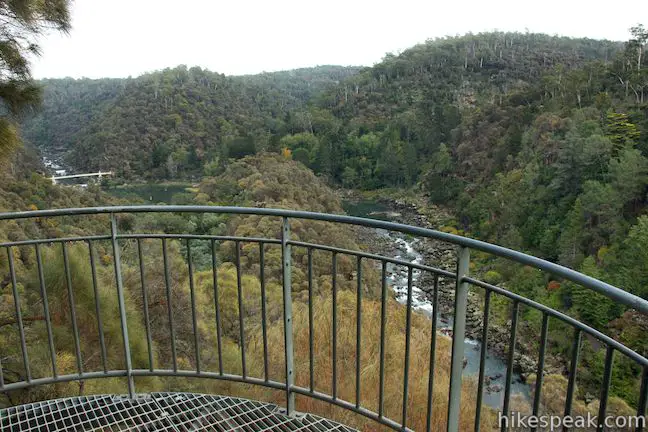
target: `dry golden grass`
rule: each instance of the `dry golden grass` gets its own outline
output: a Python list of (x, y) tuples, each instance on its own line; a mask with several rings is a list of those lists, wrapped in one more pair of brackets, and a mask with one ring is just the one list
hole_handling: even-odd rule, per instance
[[(424, 430), (426, 425), (431, 323), (428, 319), (413, 312), (410, 350), (410, 366), (408, 400), (408, 427), (417, 430)], [(386, 340), (384, 414), (400, 423), (402, 412), (406, 308), (391, 299), (388, 303)], [(355, 403), (356, 333), (356, 296), (352, 291), (340, 291), (338, 295), (337, 308), (338, 325), (337, 340), (337, 391), (340, 399)], [(378, 412), (380, 341), (380, 303), (374, 300), (362, 300), (361, 396), (361, 405), (373, 411)], [(332, 385), (332, 296), (322, 294), (314, 300), (314, 352), (315, 390), (330, 394)], [(432, 426), (433, 430), (446, 430), (446, 425), (450, 363), (451, 341), (440, 334), (437, 338), (436, 363), (434, 374), (434, 388)], [(306, 304), (295, 302), (293, 309), (296, 385), (309, 388), (309, 346), (308, 309)], [(380, 426), (376, 423), (347, 410), (336, 409), (325, 403), (301, 396), (297, 401), (297, 411), (317, 413), (363, 430), (381, 430)], [(284, 376), (283, 325), (274, 325), (269, 328), (268, 336), (270, 349), (270, 377), (280, 379)], [(460, 430), (468, 430), (474, 427), (476, 385), (473, 380), (464, 380), (461, 410)], [(250, 345), (249, 357), (256, 360), (252, 364), (252, 369), (258, 376), (262, 376), (262, 345), (259, 332), (255, 332)], [(282, 397), (255, 387), (248, 396), (259, 399), (266, 399), (270, 394), (274, 403), (283, 404)], [(494, 418), (488, 408), (483, 410), (482, 430), (488, 430), (493, 425)]]
[[(356, 283), (348, 271), (338, 274), (337, 323), (337, 390), (339, 399), (355, 404), (356, 336)], [(406, 308), (389, 298), (387, 310), (384, 397), (384, 415), (400, 423), (402, 414)], [(407, 427), (423, 431), (426, 425), (431, 325), (430, 319), (412, 312), (412, 320)], [(363, 278), (361, 369), (361, 405), (374, 412), (378, 411), (380, 343), (380, 303), (370, 293), (371, 280)], [(70, 247), (70, 259), (85, 370), (89, 371), (101, 369), (94, 312), (94, 299), (86, 249)], [(330, 395), (332, 384), (332, 302), (330, 278), (320, 275), (315, 282), (314, 310), (314, 383), (317, 391)], [(159, 245), (145, 244), (146, 285), (153, 332), (153, 358), (156, 368), (170, 368), (170, 335), (168, 329), (164, 274), (156, 260), (159, 255)], [(170, 242), (171, 285), (179, 369), (191, 370), (195, 369), (194, 341), (186, 267), (179, 255), (176, 242)], [(236, 270), (229, 262), (218, 267), (220, 314), (223, 333), (222, 360), (225, 373), (241, 374), (241, 359)], [(55, 339), (60, 372), (73, 373), (75, 369), (74, 349), (69, 330), (65, 283), (60, 256), (47, 250), (45, 274), (53, 313), (61, 322), (55, 321)], [(137, 392), (169, 390), (227, 394), (284, 404), (284, 393), (264, 388), (203, 379), (165, 378), (137, 378)], [(245, 273), (242, 278), (246, 355), (248, 376), (263, 378), (263, 348), (261, 326), (259, 278)], [(218, 363), (212, 276), (211, 271), (195, 272), (196, 300), (202, 370), (218, 371)], [(133, 365), (137, 368), (148, 368), (139, 273), (129, 258), (133, 250), (125, 249), (123, 271)], [(282, 287), (275, 281), (266, 282), (269, 354), (269, 379), (282, 382), (285, 376)], [(112, 266), (99, 269), (101, 298), (108, 351), (108, 367), (115, 370), (123, 367), (120, 329), (117, 316)], [(299, 289), (294, 292), (293, 310), (296, 385), (309, 388), (309, 336), (307, 294)], [(126, 388), (124, 379), (98, 380), (44, 387), (38, 392), (21, 392), (11, 403), (23, 403), (33, 400), (93, 393), (123, 393)], [(445, 430), (450, 368), (450, 340), (439, 334), (437, 341), (432, 430)], [(380, 425), (354, 413), (307, 397), (297, 397), (297, 409), (331, 418), (363, 430), (382, 430)], [(470, 430), (474, 423), (476, 386), (474, 380), (464, 380), (460, 430)], [(39, 364), (39, 376), (50, 374), (47, 347), (43, 344), (40, 356), (31, 357)], [(494, 420), (490, 410), (484, 409), (482, 430), (490, 430)], [(42, 341), (46, 337), (40, 332), (31, 336)]]
[[(540, 412), (549, 415), (562, 415), (564, 412), (568, 382), (567, 378), (561, 375), (552, 374), (545, 376), (543, 383), (541, 397), (541, 408)], [(629, 406), (627, 402), (618, 397), (613, 396), (609, 398), (607, 407), (606, 414), (610, 416), (632, 416), (636, 414), (636, 410)], [(574, 399), (572, 409), (572, 416), (587, 417), (588, 414), (592, 416), (598, 416), (600, 402), (597, 398), (586, 405), (582, 399)], [(533, 386), (535, 383), (536, 375), (529, 376), (529, 383)], [(631, 428), (617, 430), (633, 430)], [(597, 429), (583, 429), (593, 431)], [(526, 412), (531, 411), (528, 407)], [(576, 394), (579, 392), (576, 387)]]

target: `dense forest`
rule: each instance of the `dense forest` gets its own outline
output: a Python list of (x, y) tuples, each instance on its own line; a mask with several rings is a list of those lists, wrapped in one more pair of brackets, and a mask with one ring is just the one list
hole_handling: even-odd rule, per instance
[(25, 140), (56, 154), (65, 154), (69, 164), (84, 170), (115, 169), (124, 178), (139, 177), (157, 179), (200, 177), (206, 166), (214, 168), (221, 166), (230, 158), (236, 158), (270, 149), (273, 138), (287, 132), (301, 131), (310, 121), (306, 105), (313, 96), (335, 85), (359, 69), (351, 67), (326, 66), (240, 77), (230, 77), (200, 69), (181, 66), (130, 79), (74, 80), (43, 80), (43, 106), (25, 123), (22, 131)]
[[(182, 66), (128, 79), (41, 80), (44, 91), (43, 108), (24, 117), (21, 134), (26, 142), (80, 170), (115, 169), (119, 181), (202, 180), (195, 203), (266, 205), (332, 212), (342, 211), (324, 185), (361, 190), (407, 189), (453, 211), (455, 219), (439, 228), (511, 247), (574, 268), (648, 299), (648, 68), (645, 52), (648, 32), (640, 25), (631, 28), (628, 42), (576, 39), (528, 33), (484, 33), (430, 40), (366, 68), (328, 66), (238, 77)], [(564, 311), (613, 336), (643, 355), (648, 355), (648, 319), (587, 290), (477, 254), (475, 271), (487, 280)], [(106, 199), (97, 189), (88, 194), (53, 192), (36, 175), (2, 184), (3, 209), (46, 208), (76, 200), (82, 203)], [(137, 222), (166, 231), (200, 229), (212, 233), (225, 229), (238, 233), (276, 229), (253, 219), (192, 221), (173, 217)], [(622, 360), (616, 362), (612, 393), (636, 405), (639, 369)], [(603, 351), (585, 346), (579, 380), (582, 386), (579, 396), (595, 391), (602, 374)], [(552, 341), (552, 352), (567, 355), (571, 345), (570, 334)], [(322, 231), (313, 241), (324, 238), (353, 240), (352, 235)], [(539, 328), (542, 316), (523, 310), (524, 320)], [(221, 250), (223, 262), (232, 262), (231, 244)], [(505, 318), (509, 305), (495, 305)], [(247, 270), (255, 272), (253, 250)], [(312, 237), (319, 230), (305, 229)]]

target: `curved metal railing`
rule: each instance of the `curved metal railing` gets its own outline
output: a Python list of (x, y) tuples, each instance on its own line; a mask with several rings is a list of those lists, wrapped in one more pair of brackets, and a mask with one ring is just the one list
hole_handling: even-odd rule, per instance
[[(483, 325), (475, 425), (475, 430), (479, 430), (485, 378), (485, 361), (488, 349), (489, 319), (492, 293), (512, 301), (511, 327), (504, 390), (503, 415), (510, 413), (511, 391), (520, 304), (542, 312), (537, 375), (532, 407), (534, 416), (539, 414), (550, 318), (559, 320), (574, 328), (574, 340), (571, 357), (564, 415), (571, 415), (582, 336), (588, 334), (606, 347), (605, 363), (600, 393), (598, 429), (602, 430), (608, 402), (615, 353), (625, 356), (641, 367), (642, 373), (637, 415), (644, 416), (648, 402), (648, 359), (607, 335), (567, 315), (498, 286), (469, 277), (470, 249), (476, 250), (539, 269), (597, 292), (627, 307), (648, 315), (648, 301), (601, 281), (553, 263), (509, 249), (480, 241), (443, 232), (391, 222), (340, 215), (278, 209), (204, 206), (117, 206), (0, 213), (0, 221), (53, 218), (63, 216), (110, 215), (110, 234), (101, 235), (23, 240), (0, 243), (7, 253), (8, 273), (15, 310), (15, 322), (20, 338), (24, 375), (10, 383), (3, 374), (2, 358), (0, 354), (0, 393), (48, 384), (111, 377), (127, 377), (129, 395), (136, 393), (134, 377), (161, 376), (208, 378), (246, 383), (285, 391), (287, 413), (295, 412), (295, 394), (317, 399), (350, 410), (395, 430), (409, 430), (407, 409), (412, 299), (412, 271), (417, 270), (434, 274), (432, 330), (430, 349), (430, 371), (427, 405), (427, 430), (431, 430), (432, 401), (439, 277), (455, 280), (455, 287), (450, 384), (448, 396), (448, 431), (458, 431), (459, 424), (467, 301), (469, 287), (484, 289)], [(356, 360), (355, 381), (355, 401), (342, 400), (337, 393), (336, 258), (339, 254), (355, 257), (358, 265), (356, 355), (359, 360), (362, 343), (360, 325), (362, 260), (373, 260), (381, 264), (382, 271), (378, 413), (361, 405), (360, 362)], [(204, 370), (201, 363), (190, 243), (195, 240), (210, 242), (214, 283), (216, 291), (216, 242), (230, 241), (236, 244), (236, 259), (241, 359), (241, 374), (231, 374), (223, 370), (221, 347), (221, 326), (217, 292), (215, 296), (216, 327), (219, 367), (217, 371)], [(74, 307), (74, 290), (71, 283), (68, 244), (76, 242), (88, 243), (92, 278), (96, 295), (96, 255), (93, 244), (99, 241), (111, 241), (125, 369), (109, 370), (107, 363), (106, 345), (102, 331), (100, 305), (96, 303), (101, 348), (102, 370), (88, 371), (83, 370), (79, 329)], [(432, 266), (360, 251), (292, 240), (290, 234), (290, 220), (305, 219), (377, 228), (458, 245), (456, 271), (452, 272)], [(282, 229), (280, 238), (262, 238), (181, 234), (119, 233), (115, 215), (126, 213), (200, 213), (267, 216), (280, 219)], [(385, 385), (385, 316), (387, 292), (386, 264), (406, 267), (408, 276), (402, 415), (399, 419), (388, 418), (384, 413)], [(13, 251), (16, 247), (34, 247), (52, 374), (43, 378), (32, 378)], [(332, 352), (333, 375), (330, 394), (315, 389), (313, 352), (312, 251), (331, 252), (333, 269)], [(60, 375), (57, 369), (56, 354), (41, 255), (41, 246), (61, 244), (76, 357), (76, 373)], [(173, 368), (169, 369), (154, 368), (149, 313), (146, 297), (142, 240), (159, 239), (162, 245)], [(196, 358), (193, 370), (181, 369), (177, 362), (169, 277), (167, 246), (168, 240), (185, 240), (187, 248), (192, 321)], [(263, 377), (250, 376), (246, 367), (245, 340), (242, 308), (241, 267), (241, 243), (259, 244), (259, 263), (261, 270), (262, 321), (264, 358)], [(281, 248), (285, 373), (282, 381), (269, 379), (266, 330), (265, 289), (263, 275), (265, 245), (274, 245)], [(143, 295), (149, 365), (149, 369), (137, 369), (132, 366), (121, 259), (120, 240), (136, 240)], [(309, 387), (295, 385), (292, 318), (291, 261), (293, 246), (308, 250), (309, 368)]]

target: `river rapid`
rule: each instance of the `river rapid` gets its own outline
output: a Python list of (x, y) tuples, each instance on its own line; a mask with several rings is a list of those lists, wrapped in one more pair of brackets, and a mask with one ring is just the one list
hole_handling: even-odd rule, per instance
[[(417, 264), (437, 265), (439, 263), (425, 263), (420, 239), (410, 237), (404, 234), (376, 228), (375, 233), (379, 241), (377, 243), (390, 245), (390, 250), (382, 252), (389, 256)], [(507, 368), (504, 359), (490, 350), (487, 354), (485, 368), (486, 384), (483, 399), (484, 404), (495, 409), (502, 409), (504, 394), (504, 382)], [(345, 210), (349, 215), (399, 222), (399, 214), (384, 204), (373, 201), (354, 201), (344, 203)], [(432, 319), (433, 306), (429, 294), (423, 289), (425, 281), (420, 270), (413, 269), (412, 274), (412, 306), (413, 310)], [(402, 304), (407, 304), (407, 268), (388, 263), (388, 282), (394, 292), (396, 300)], [(467, 337), (464, 341), (464, 356), (466, 363), (463, 373), (464, 376), (477, 376), (479, 372), (481, 341)], [(530, 395), (530, 387), (525, 384), (518, 373), (513, 373), (512, 396), (518, 395), (529, 401)], [(452, 328), (452, 316), (446, 316), (441, 312), (438, 317), (437, 327), (440, 333), (447, 334)]]

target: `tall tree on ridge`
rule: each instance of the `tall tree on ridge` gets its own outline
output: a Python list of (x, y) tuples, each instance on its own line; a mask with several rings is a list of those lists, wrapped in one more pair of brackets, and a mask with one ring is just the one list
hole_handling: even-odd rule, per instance
[(631, 47), (637, 50), (637, 71), (640, 71), (641, 69), (644, 46), (648, 40), (648, 29), (647, 31), (641, 23), (629, 29), (633, 37), (630, 41)]

